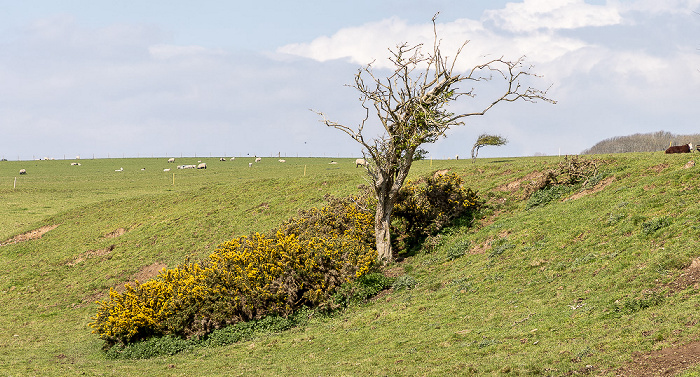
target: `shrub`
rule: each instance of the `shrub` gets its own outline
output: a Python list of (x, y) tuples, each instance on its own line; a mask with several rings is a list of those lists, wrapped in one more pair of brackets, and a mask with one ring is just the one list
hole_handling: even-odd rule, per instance
[(595, 159), (586, 159), (575, 156), (565, 156), (564, 160), (558, 164), (557, 168), (549, 170), (541, 177), (537, 180), (531, 183), (526, 190), (526, 194), (529, 198), (527, 205), (528, 208), (544, 205), (563, 196), (574, 188), (579, 187), (585, 188), (594, 186), (604, 178), (606, 175), (598, 171), (598, 166), (605, 162)]
[(450, 261), (461, 257), (465, 255), (471, 246), (471, 242), (467, 238), (461, 239), (456, 241), (453, 245), (448, 248), (447, 253), (447, 260)]
[(397, 250), (406, 250), (418, 246), (429, 236), (435, 235), (445, 227), (453, 224), (456, 219), (472, 217), (482, 204), (475, 192), (468, 188), (464, 188), (462, 179), (457, 174), (448, 174), (440, 176), (429, 177), (415, 181), (407, 181), (399, 193), (393, 212), (394, 220), (392, 229)]
[(158, 336), (172, 336), (191, 339), (205, 336), (215, 330), (233, 324), (274, 315), (287, 316), (302, 307), (332, 308), (334, 304), (332, 297), (337, 288), (370, 272), (377, 258), (376, 250), (371, 247), (365, 232), (373, 227), (373, 216), (365, 212), (355, 197), (347, 200), (331, 200), (329, 207), (302, 213), (299, 218), (286, 222), (270, 236), (258, 233), (237, 238), (222, 244), (203, 263), (187, 262), (173, 269), (161, 271), (157, 277), (142, 284), (127, 285), (123, 294), (111, 289), (109, 299), (101, 302), (97, 314), (90, 325), (105, 343), (106, 349), (118, 343), (122, 345)]
[(392, 289), (396, 290), (400, 290), (405, 288), (407, 289), (411, 289), (417, 285), (418, 283), (416, 279), (409, 275), (402, 275), (404, 276), (397, 277), (393, 283), (392, 285)]

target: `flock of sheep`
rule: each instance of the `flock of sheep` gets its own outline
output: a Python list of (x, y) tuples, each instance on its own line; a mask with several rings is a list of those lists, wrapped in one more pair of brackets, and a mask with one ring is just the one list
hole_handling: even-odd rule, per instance
[[(201, 161), (198, 161), (198, 164), (194, 164), (178, 165), (176, 169), (207, 169), (207, 164)], [(354, 160), (356, 167), (363, 166), (367, 166), (367, 161), (362, 158)], [(262, 162), (262, 157), (255, 157), (254, 162), (257, 163)], [(20, 169), (19, 174), (22, 175), (28, 174), (27, 173), (26, 169)], [(175, 158), (168, 158), (166, 163), (175, 163)], [(76, 162), (72, 162), (70, 166), (81, 166), (81, 163)], [(121, 168), (115, 170), (115, 172), (123, 172), (125, 168), (121, 167)], [(284, 163), (287, 161), (284, 159), (278, 159), (278, 163)], [(171, 171), (171, 168), (166, 168), (162, 171), (167, 172)], [(219, 161), (227, 161), (227, 158), (220, 158)], [(229, 161), (234, 161), (236, 157), (231, 157)], [(331, 161), (330, 164), (338, 164), (334, 161)], [(249, 167), (252, 167), (254, 163), (249, 163)], [(140, 169), (145, 171), (145, 168)]]

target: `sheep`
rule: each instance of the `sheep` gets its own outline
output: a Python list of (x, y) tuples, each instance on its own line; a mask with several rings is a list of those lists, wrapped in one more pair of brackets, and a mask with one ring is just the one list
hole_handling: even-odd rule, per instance
[(230, 160), (230, 161), (234, 161), (235, 159), (235, 157), (231, 157)]
[(260, 157), (258, 157), (256, 158), (255, 159), (256, 164), (257, 162), (261, 162), (262, 159)]
[(252, 167), (253, 165), (253, 163), (249, 163), (249, 167)]
[(122, 172), (124, 170), (122, 166), (120, 169), (116, 169), (115, 172)]
[(206, 163), (200, 163), (197, 165), (197, 169), (207, 169), (207, 167)]
[(81, 164), (76, 162), (74, 162), (70, 164), (72, 165), (70, 166), (81, 166)]
[(328, 163), (334, 165), (338, 163), (334, 161), (331, 161), (332, 162)]
[(196, 165), (180, 165), (176, 167), (179, 169), (193, 169), (197, 167)]
[(162, 171), (167, 172), (168, 172), (172, 169), (169, 168), (167, 168)]
[(173, 163), (175, 162), (175, 158), (170, 158), (166, 161), (169, 163)]
[(689, 143), (689, 144), (678, 146), (670, 146), (665, 152), (666, 154), (677, 153), (690, 153), (692, 146), (693, 145)]
[(226, 161), (226, 158), (222, 158), (224, 157), (220, 158), (219, 162), (220, 161), (223, 161), (221, 162)]
[(283, 159), (281, 159), (277, 160), (281, 163), (285, 163), (287, 161)]
[(360, 166), (367, 166), (367, 162), (364, 158), (360, 158), (355, 160), (356, 168)]
[(20, 175), (24, 175), (27, 174), (26, 169), (20, 169), (19, 172)]

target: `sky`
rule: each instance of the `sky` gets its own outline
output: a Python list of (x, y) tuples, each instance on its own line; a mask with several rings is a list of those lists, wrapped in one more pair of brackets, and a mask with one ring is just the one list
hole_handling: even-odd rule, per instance
[[(388, 50), (401, 44), (433, 46), (432, 18), (435, 14), (443, 55), (454, 57), (461, 44), (470, 41), (461, 52), (455, 69), (461, 72), (492, 58), (523, 59), (537, 77), (527, 83), (543, 90), (558, 103), (536, 102), (500, 103), (482, 116), (466, 118), (465, 124), (451, 129), (446, 137), (425, 146), (430, 158), (467, 158), (476, 139), (482, 133), (497, 134), (509, 139), (506, 146), (481, 148), (479, 157), (504, 157), (576, 154), (606, 138), (664, 130), (676, 134), (700, 133), (700, 0), (433, 0), (275, 1), (91, 0), (0, 0), (0, 157), (10, 160), (44, 158), (81, 158), (210, 156), (361, 157), (361, 146), (340, 131), (325, 126), (316, 111), (341, 124), (355, 127), (365, 116), (357, 91), (350, 87), (358, 70), (371, 62), (378, 78), (389, 75)], [(494, 80), (475, 88), (475, 98), (461, 97), (453, 109), (477, 109), (502, 90), (504, 83)], [(368, 127), (367, 136), (380, 136), (379, 129)]]

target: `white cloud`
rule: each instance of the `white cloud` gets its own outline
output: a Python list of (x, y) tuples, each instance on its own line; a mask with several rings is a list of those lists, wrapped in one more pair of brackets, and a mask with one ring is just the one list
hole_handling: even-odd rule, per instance
[(153, 58), (160, 59), (168, 59), (176, 57), (195, 56), (220, 55), (225, 55), (224, 51), (220, 49), (211, 49), (200, 46), (183, 46), (164, 44), (157, 44), (148, 47), (148, 51)]
[(486, 11), (482, 20), (493, 22), (497, 27), (514, 33), (529, 32), (540, 30), (574, 29), (585, 27), (595, 27), (620, 24), (623, 19), (615, 7), (588, 4), (583, 0), (525, 0), (521, 3), (508, 3), (504, 9)]
[(646, 0), (626, 1), (615, 0), (610, 1), (611, 5), (623, 12), (636, 11), (651, 14), (661, 14), (665, 13), (670, 14), (692, 14), (700, 8), (700, 0), (666, 0), (662, 1), (656, 0)]

